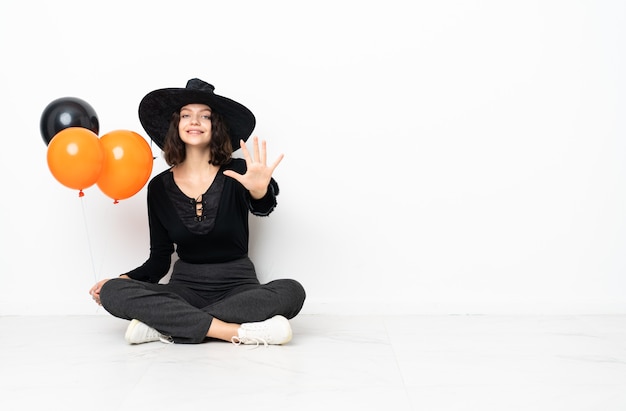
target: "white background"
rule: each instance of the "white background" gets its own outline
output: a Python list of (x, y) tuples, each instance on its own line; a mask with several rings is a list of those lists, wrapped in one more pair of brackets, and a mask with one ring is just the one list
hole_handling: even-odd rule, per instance
[[(7, 1), (0, 5), (1, 174), (3, 195), (0, 204), (0, 314), (101, 314), (86, 292), (97, 279), (116, 276), (144, 262), (149, 252), (144, 190), (116, 205), (93, 185), (82, 198), (56, 181), (46, 165), (47, 147), (38, 129), (42, 110), (54, 99), (67, 96), (81, 97), (96, 109), (101, 135), (116, 129), (133, 130), (148, 138), (137, 119), (137, 104), (147, 92), (164, 87), (181, 87), (194, 76), (216, 85), (216, 92), (246, 104), (257, 116), (256, 134), (268, 141), (270, 156), (287, 155), (274, 175), (281, 187), (278, 209), (268, 219), (252, 219), (251, 255), (263, 281), (287, 276), (301, 281), (309, 293), (304, 313), (626, 313), (626, 162), (626, 100), (626, 3), (619, 1), (340, 1), (106, 1)], [(156, 147), (153, 175), (167, 167)]]

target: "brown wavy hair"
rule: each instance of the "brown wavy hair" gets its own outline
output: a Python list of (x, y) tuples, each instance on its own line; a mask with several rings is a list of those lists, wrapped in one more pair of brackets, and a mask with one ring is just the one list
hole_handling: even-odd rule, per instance
[[(222, 116), (215, 112), (211, 112), (211, 138), (209, 143), (210, 155), (210, 164), (220, 166), (229, 163), (232, 158), (233, 149), (230, 137), (229, 129)], [(186, 147), (179, 134), (178, 128), (180, 120), (180, 115), (179, 111), (175, 111), (172, 115), (168, 130), (165, 137), (163, 150), (166, 163), (170, 166), (174, 166), (182, 163), (186, 157)]]

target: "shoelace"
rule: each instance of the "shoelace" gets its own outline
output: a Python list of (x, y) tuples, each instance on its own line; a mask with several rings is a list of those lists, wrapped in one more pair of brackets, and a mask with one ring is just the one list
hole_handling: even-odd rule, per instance
[(231, 337), (231, 341), (233, 344), (238, 346), (247, 342), (251, 342), (255, 344), (255, 348), (260, 347), (258, 346), (262, 343), (266, 348), (269, 345), (267, 341), (263, 339), (259, 338), (240, 338), (236, 336)]

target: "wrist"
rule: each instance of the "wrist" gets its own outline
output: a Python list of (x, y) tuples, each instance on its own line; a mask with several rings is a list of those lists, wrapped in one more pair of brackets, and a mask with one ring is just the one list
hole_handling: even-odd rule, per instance
[(264, 198), (267, 193), (267, 188), (263, 189), (265, 190), (257, 191), (250, 191), (250, 194), (253, 199), (258, 200)]

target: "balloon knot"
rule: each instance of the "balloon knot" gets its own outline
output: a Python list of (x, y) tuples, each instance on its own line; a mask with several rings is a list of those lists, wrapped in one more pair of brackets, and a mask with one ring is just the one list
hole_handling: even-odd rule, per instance
[(84, 192), (81, 190), (79, 190), (79, 197), (83, 197), (84, 196)]
[(117, 200), (118, 199), (114, 200), (113, 204), (117, 204), (120, 202)]

